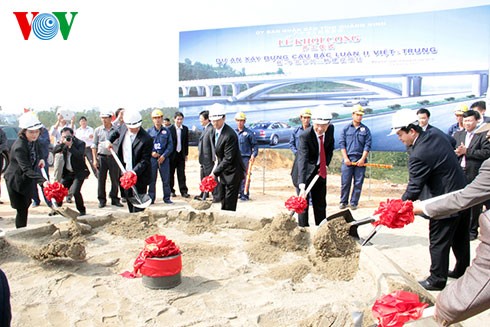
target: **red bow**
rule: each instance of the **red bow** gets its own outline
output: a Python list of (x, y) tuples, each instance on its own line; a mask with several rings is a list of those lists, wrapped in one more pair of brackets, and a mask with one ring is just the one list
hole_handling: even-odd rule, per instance
[(217, 185), (218, 185), (217, 181), (212, 177), (214, 176), (207, 176), (203, 178), (199, 186), (200, 191), (203, 192), (212, 192)]
[(62, 184), (58, 182), (53, 182), (55, 183), (50, 183), (43, 189), (44, 195), (45, 195), (47, 200), (51, 201), (53, 199), (58, 203), (62, 203), (64, 198), (68, 195), (68, 189)]
[(387, 202), (381, 202), (378, 208), (374, 213), (374, 215), (380, 214), (379, 219), (373, 222), (373, 226), (382, 225), (386, 226), (390, 228), (401, 228), (410, 223), (414, 222), (413, 205), (411, 200), (404, 201), (400, 199), (388, 199)]
[(291, 196), (285, 203), (286, 208), (290, 211), (294, 211), (299, 214), (303, 213), (307, 207), (308, 206), (305, 198), (298, 196)]
[(137, 180), (137, 176), (134, 172), (130, 171), (127, 171), (123, 173), (123, 174), (120, 178), (121, 187), (126, 190), (127, 190), (136, 184)]
[(381, 296), (380, 298), (376, 300), (372, 308), (373, 316), (378, 319), (379, 325), (381, 327), (399, 327), (404, 325), (407, 321), (419, 319), (422, 315), (424, 308), (428, 306), (428, 304), (419, 302), (419, 295), (404, 291), (395, 291), (390, 294)]

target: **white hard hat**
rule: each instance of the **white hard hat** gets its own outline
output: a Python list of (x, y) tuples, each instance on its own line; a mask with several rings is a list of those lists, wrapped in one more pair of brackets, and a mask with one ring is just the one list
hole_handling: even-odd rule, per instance
[(100, 112), (99, 117), (102, 118), (108, 118), (113, 116), (113, 115), (112, 111), (106, 110), (104, 110)]
[(418, 124), (418, 117), (416, 113), (416, 111), (408, 109), (402, 109), (395, 112), (392, 116), (392, 129), (390, 135), (396, 134), (401, 128), (406, 127), (411, 124)]
[(130, 111), (126, 111), (124, 116), (124, 120), (127, 127), (132, 128), (136, 128), (140, 127), (142, 123), (142, 119), (141, 114), (137, 111), (134, 110)]
[(222, 104), (216, 103), (209, 108), (209, 119), (212, 120), (217, 120), (222, 119), (224, 115), (226, 115), (225, 107)]
[(314, 124), (329, 124), (332, 119), (332, 115), (329, 109), (324, 105), (319, 105), (312, 110), (311, 121)]
[(43, 126), (41, 122), (36, 118), (34, 114), (33, 114), (29, 112), (25, 113), (19, 117), (19, 128), (24, 129), (31, 130), (35, 130), (39, 129)]

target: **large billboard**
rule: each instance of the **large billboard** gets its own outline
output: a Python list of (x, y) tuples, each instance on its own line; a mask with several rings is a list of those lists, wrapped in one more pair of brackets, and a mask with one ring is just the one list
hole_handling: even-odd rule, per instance
[(487, 94), (490, 62), (490, 5), (467, 8), (398, 15), (336, 20), (180, 32), (179, 65), (179, 106), (186, 116), (186, 122), (199, 130), (198, 113), (217, 101), (227, 106), (227, 122), (234, 126), (233, 115), (241, 110), (247, 114), (247, 124), (262, 122), (280, 123), (281, 137), (273, 139), (270, 132), (263, 146), (287, 147), (287, 135), (298, 122), (297, 118), (301, 109), (325, 104), (333, 115), (337, 134), (350, 119), (352, 104), (360, 102), (368, 112), (363, 121), (373, 132), (373, 150), (390, 151), (404, 151), (404, 146), (393, 136), (388, 137), (392, 113), (400, 108), (416, 108), (425, 107), (431, 111), (431, 123), (445, 131), (454, 121), (453, 109), (460, 103), (470, 104)]

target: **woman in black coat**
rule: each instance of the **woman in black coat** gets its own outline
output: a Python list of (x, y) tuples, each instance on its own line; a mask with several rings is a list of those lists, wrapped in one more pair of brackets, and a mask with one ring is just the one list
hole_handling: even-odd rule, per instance
[(27, 113), (19, 118), (19, 127), (21, 128), (18, 139), (13, 144), (10, 151), (11, 161), (4, 175), (5, 181), (9, 195), (11, 207), (17, 210), (16, 219), (16, 228), (25, 227), (27, 223), (28, 209), (31, 204), (32, 195), (34, 188), (34, 182), (42, 186), (47, 186), (48, 182), (39, 172), (35, 170), (36, 166), (42, 169), (46, 163), (42, 160), (40, 155), (40, 151), (37, 140), (40, 134), (40, 129), (42, 125), (36, 117), (32, 113)]

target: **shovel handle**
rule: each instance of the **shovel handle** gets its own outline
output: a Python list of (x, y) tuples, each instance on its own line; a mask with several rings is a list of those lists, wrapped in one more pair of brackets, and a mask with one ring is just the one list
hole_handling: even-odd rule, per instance
[(353, 226), (359, 226), (370, 223), (374, 222), (376, 219), (374, 217), (370, 216), (370, 217), (365, 218), (351, 222), (350, 225)]
[(123, 173), (127, 172), (126, 171), (126, 170), (119, 158), (115, 152), (112, 148), (108, 149), (110, 150), (111, 154), (115, 160), (117, 164), (122, 172)]
[(361, 245), (361, 246), (365, 246), (376, 234), (381, 227), (383, 225), (379, 225), (375, 227), (363, 242)]

